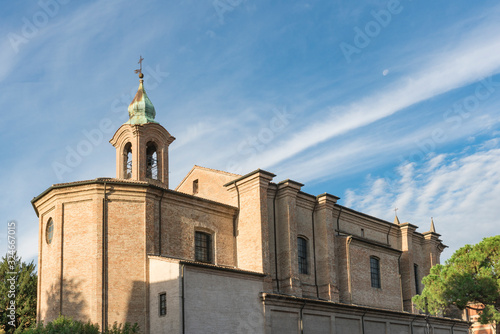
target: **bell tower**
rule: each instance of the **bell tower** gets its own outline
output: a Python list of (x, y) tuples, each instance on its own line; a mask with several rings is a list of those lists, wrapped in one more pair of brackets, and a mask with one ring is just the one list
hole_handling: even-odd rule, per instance
[(175, 139), (164, 127), (154, 120), (156, 114), (155, 109), (144, 88), (144, 83), (142, 70), (142, 57), (139, 62), (141, 65), (141, 69), (136, 71), (139, 75), (140, 81), (138, 90), (133, 100), (128, 108), (129, 120), (120, 127), (115, 133), (110, 142), (116, 149), (116, 178), (142, 181), (155, 180), (162, 182), (168, 187), (169, 174), (168, 167), (168, 147)]

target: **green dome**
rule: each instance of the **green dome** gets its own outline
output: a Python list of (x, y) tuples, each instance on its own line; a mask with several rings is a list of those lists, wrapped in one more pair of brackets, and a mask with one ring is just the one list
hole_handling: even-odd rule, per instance
[(128, 108), (129, 120), (124, 124), (137, 124), (137, 125), (149, 123), (158, 123), (154, 119), (156, 114), (155, 109), (152, 103), (148, 97), (144, 89), (143, 85), (143, 81), (141, 78), (139, 87), (137, 92), (133, 100)]

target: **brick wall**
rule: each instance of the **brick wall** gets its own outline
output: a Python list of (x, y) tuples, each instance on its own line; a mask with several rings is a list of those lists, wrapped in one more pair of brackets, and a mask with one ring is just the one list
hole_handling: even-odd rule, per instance
[(164, 196), (162, 203), (162, 218), (161, 227), (162, 235), (161, 239), (162, 245), (162, 255), (193, 260), (195, 259), (194, 239), (195, 231), (199, 231), (209, 233), (213, 239), (212, 245), (215, 264), (230, 266), (235, 266), (235, 239), (233, 233), (233, 221), (237, 211), (233, 208), (229, 207), (207, 202), (196, 198), (169, 193)]
[[(236, 208), (177, 193), (152, 187), (145, 183), (124, 182), (108, 180), (106, 185), (107, 201), (104, 206), (104, 185), (103, 181), (70, 185), (53, 189), (35, 202), (40, 218), (39, 289), (38, 319), (45, 321), (51, 321), (61, 314), (103, 325), (103, 314), (107, 315), (107, 324), (127, 322), (138, 323), (143, 331), (147, 331), (149, 326), (148, 271), (146, 258), (148, 253), (158, 251), (161, 245), (163, 255), (194, 260), (194, 231), (213, 231), (214, 263), (227, 266), (235, 266), (235, 239), (233, 235), (233, 224)], [(45, 240), (45, 228), (50, 217), (54, 222), (54, 236), (50, 246)]]
[[(240, 175), (230, 173), (211, 169), (198, 166), (194, 166), (192, 169), (181, 182), (175, 190), (181, 192), (203, 198), (204, 198), (233, 206), (238, 206), (237, 198), (230, 193), (224, 185), (235, 179), (240, 177)], [(197, 193), (193, 193), (193, 183), (196, 179), (198, 182)]]
[[(324, 194), (317, 197), (301, 192), (302, 184), (289, 180), (272, 184), (273, 174), (260, 170), (236, 179), (231, 174), (195, 167), (178, 189), (186, 191), (196, 177), (200, 183), (198, 196), (164, 189), (157, 183), (106, 179), (107, 202), (104, 206), (104, 180), (75, 183), (54, 187), (34, 202), (40, 217), (39, 293), (38, 320), (52, 320), (60, 313), (102, 324), (104, 314), (109, 322), (137, 322), (146, 332), (149, 327), (150, 301), (147, 293), (149, 272), (146, 257), (150, 254), (194, 260), (194, 231), (208, 232), (213, 238), (213, 264), (236, 267), (266, 274), (264, 291), (272, 291), (271, 280), (276, 278), (274, 248), (277, 248), (278, 276), (281, 293), (329, 300), (401, 311), (404, 298), (406, 310), (412, 310), (410, 299), (416, 293), (413, 265), (418, 264), (420, 280), (438, 260), (443, 247), (438, 234), (431, 232), (419, 234), (411, 224), (395, 225), (337, 205), (335, 196)], [(308, 242), (308, 274), (298, 272), (297, 236), (304, 237)], [(370, 282), (370, 255), (380, 258), (382, 289), (373, 289)], [(55, 226), (53, 243), (49, 245), (45, 242), (45, 228), (49, 218), (53, 219)], [(398, 260), (400, 255), (402, 277), (400, 281)], [(275, 246), (274, 229), (275, 222), (277, 231)], [(203, 186), (205, 182), (215, 187)]]
[[(358, 305), (364, 305), (386, 309), (402, 311), (401, 290), (398, 261), (400, 253), (382, 247), (374, 246), (363, 241), (357, 240), (353, 240), (349, 246), (350, 261), (347, 268), (340, 268), (340, 270), (350, 270), (352, 303)], [(374, 256), (379, 259), (381, 288), (375, 288), (371, 286), (370, 257)]]

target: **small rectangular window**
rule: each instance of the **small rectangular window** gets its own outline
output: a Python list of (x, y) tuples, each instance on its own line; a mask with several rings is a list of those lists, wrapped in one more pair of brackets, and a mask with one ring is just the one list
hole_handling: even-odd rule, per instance
[(197, 179), (193, 181), (193, 194), (197, 194), (199, 189), (199, 183), (198, 179)]
[(308, 274), (308, 258), (307, 245), (307, 241), (305, 238), (299, 237), (297, 239), (298, 255), (298, 259), (299, 273), (302, 274)]
[(166, 293), (163, 293), (159, 294), (159, 315), (161, 316), (165, 316), (167, 313)]
[(365, 236), (365, 232), (363, 228), (361, 228), (361, 237), (364, 237)]
[(378, 258), (374, 257), (370, 257), (370, 261), (371, 281), (371, 286), (374, 288), (381, 288), (380, 269), (380, 263)]
[(199, 232), (195, 232), (195, 261), (210, 263), (212, 260), (211, 252), (212, 248), (211, 241), (211, 235), (207, 233)]
[(416, 294), (420, 294), (419, 283), (418, 269), (418, 265), (416, 264), (414, 264), (414, 272), (415, 284)]

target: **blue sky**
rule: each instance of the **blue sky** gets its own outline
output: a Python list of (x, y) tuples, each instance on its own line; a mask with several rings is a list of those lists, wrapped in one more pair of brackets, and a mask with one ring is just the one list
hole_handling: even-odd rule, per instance
[(500, 5), (495, 1), (327, 1), (199, 0), (169, 1), (94, 1), (44, 0), (37, 2), (4, 2), (0, 16), (0, 101), (4, 111), (0, 123), (2, 146), (0, 173), (0, 206), (4, 227), (0, 234), (0, 249), (6, 250), (7, 221), (17, 220), (18, 252), (26, 259), (36, 259), (38, 224), (30, 200), (52, 184), (115, 175), (115, 152), (108, 140), (127, 117), (127, 107), (137, 90), (138, 80), (134, 72), (140, 54), (144, 57), (145, 88), (156, 109), (158, 121), (177, 138), (170, 150), (171, 188), (175, 187), (194, 164), (243, 174), (260, 167), (276, 174), (275, 182), (290, 178), (305, 184), (304, 191), (314, 194), (327, 192), (341, 197), (339, 203), (392, 222), (396, 206), (400, 220), (420, 226), (419, 232), (428, 231), (431, 215), (448, 248), (442, 255), (445, 260), (460, 246), (498, 233), (500, 207), (500, 93)]

